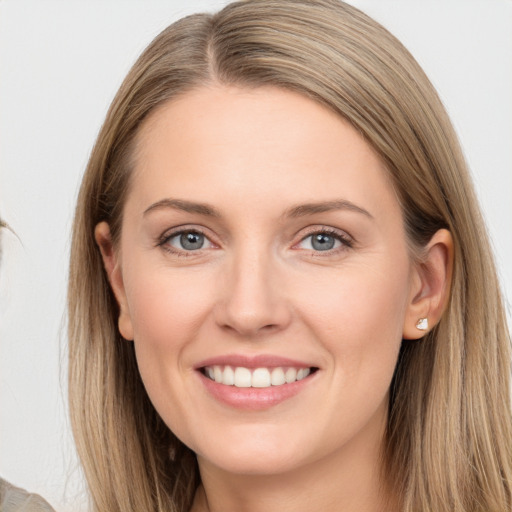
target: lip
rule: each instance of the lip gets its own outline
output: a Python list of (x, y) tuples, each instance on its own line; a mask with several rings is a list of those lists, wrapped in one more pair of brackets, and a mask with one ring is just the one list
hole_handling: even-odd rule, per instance
[(195, 368), (197, 374), (208, 394), (221, 403), (232, 408), (249, 411), (262, 411), (278, 405), (295, 396), (310, 386), (316, 379), (318, 371), (313, 372), (304, 379), (287, 384), (262, 388), (240, 388), (215, 382), (203, 374), (202, 369), (207, 366), (223, 366), (242, 367), (253, 369), (262, 367), (271, 368), (280, 367), (313, 368), (318, 369), (317, 366), (301, 361), (274, 355), (265, 354), (253, 356), (231, 354), (206, 359), (198, 364)]
[(261, 354), (253, 356), (250, 356), (238, 354), (229, 354), (205, 359), (195, 366), (195, 369), (198, 370), (204, 367), (217, 365), (221, 366), (246, 367), (244, 368), (254, 369), (262, 367), (270, 368), (281, 367), (289, 367), (304, 368), (317, 367), (316, 365), (302, 361), (274, 355), (266, 354)]

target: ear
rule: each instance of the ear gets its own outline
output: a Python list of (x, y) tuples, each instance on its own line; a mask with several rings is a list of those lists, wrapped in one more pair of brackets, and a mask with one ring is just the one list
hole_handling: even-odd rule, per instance
[(133, 340), (133, 329), (124, 286), (122, 272), (118, 254), (113, 245), (109, 226), (107, 222), (100, 222), (95, 229), (95, 239), (101, 253), (106, 273), (111, 287), (118, 303), (120, 311), (118, 321), (118, 325), (119, 331), (123, 337), (128, 340)]
[[(421, 338), (438, 323), (447, 304), (450, 290), (454, 255), (453, 240), (450, 232), (445, 229), (440, 229), (433, 236), (424, 250), (424, 256), (420, 262), (416, 264), (413, 271), (411, 291), (403, 326), (403, 338), (412, 340)], [(427, 318), (428, 327), (421, 329), (417, 322)]]

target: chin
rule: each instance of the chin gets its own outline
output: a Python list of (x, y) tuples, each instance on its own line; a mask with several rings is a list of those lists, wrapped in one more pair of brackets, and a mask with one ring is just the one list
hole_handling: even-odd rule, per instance
[(285, 473), (294, 469), (305, 463), (303, 451), (305, 443), (292, 442), (290, 438), (286, 439), (281, 436), (273, 436), (265, 437), (260, 433), (240, 440), (240, 435), (227, 438), (225, 443), (219, 442), (213, 442), (203, 450), (197, 449), (198, 458), (229, 473), (244, 475), (268, 475)]
[(231, 474), (251, 476), (269, 476), (287, 473), (292, 471), (301, 466), (301, 461), (278, 454), (270, 454), (263, 452), (251, 455), (247, 454), (232, 454), (232, 456), (214, 457), (203, 461), (211, 465), (215, 466), (225, 472)]

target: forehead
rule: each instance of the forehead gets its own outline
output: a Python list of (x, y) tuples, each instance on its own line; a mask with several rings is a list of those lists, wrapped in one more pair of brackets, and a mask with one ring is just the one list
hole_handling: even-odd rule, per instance
[(145, 202), (157, 200), (166, 193), (186, 199), (210, 201), (212, 196), (222, 192), (226, 196), (264, 196), (272, 199), (278, 204), (287, 200), (296, 202), (317, 200), (349, 195), (351, 200), (373, 200), (380, 202), (385, 196), (394, 200), (394, 193), (385, 168), (377, 153), (348, 122), (327, 108), (298, 93), (272, 87), (249, 89), (232, 87), (213, 86), (196, 89), (168, 102), (155, 111), (144, 123), (138, 135), (135, 167), (132, 190)]

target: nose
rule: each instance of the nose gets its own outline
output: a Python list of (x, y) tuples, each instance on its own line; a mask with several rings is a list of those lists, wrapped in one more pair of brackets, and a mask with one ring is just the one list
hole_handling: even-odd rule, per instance
[(220, 289), (220, 296), (215, 309), (215, 320), (221, 328), (245, 338), (256, 338), (266, 334), (278, 332), (286, 328), (290, 323), (292, 316), (292, 308), (286, 296), (286, 288), (282, 270), (278, 262), (268, 253), (248, 249), (244, 254), (233, 255), (229, 265), (225, 268)]

